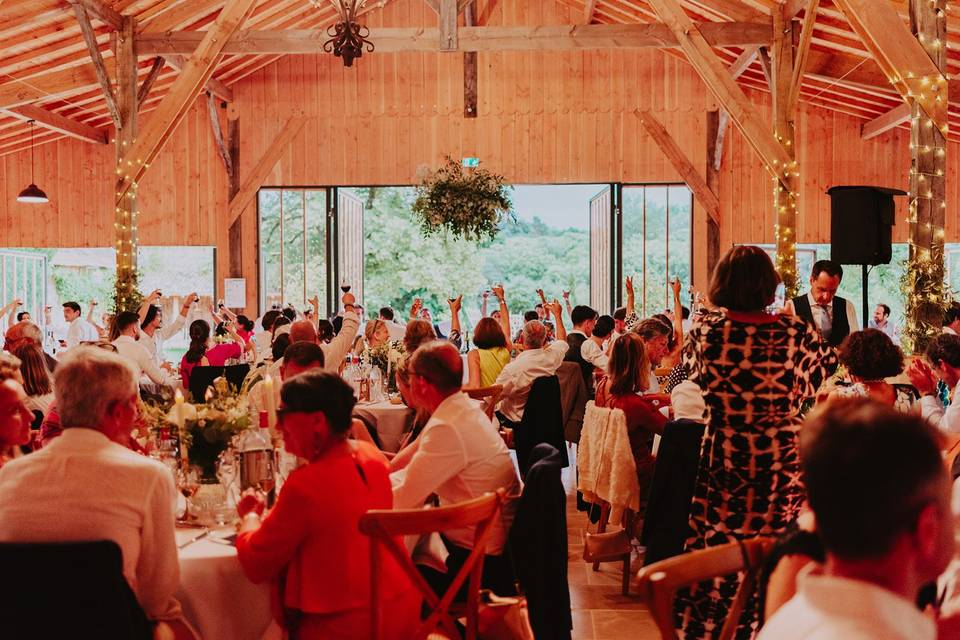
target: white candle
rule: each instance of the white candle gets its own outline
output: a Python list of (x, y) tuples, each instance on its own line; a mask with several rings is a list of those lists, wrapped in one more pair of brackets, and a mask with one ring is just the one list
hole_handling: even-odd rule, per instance
[(276, 413), (276, 407), (274, 385), (273, 379), (270, 375), (266, 375), (263, 381), (263, 392), (265, 396), (264, 400), (268, 416), (268, 425), (271, 430), (275, 429), (277, 420)]
[(185, 424), (184, 407), (184, 397), (180, 389), (177, 389), (175, 396), (175, 417), (178, 428), (181, 433), (184, 429)]

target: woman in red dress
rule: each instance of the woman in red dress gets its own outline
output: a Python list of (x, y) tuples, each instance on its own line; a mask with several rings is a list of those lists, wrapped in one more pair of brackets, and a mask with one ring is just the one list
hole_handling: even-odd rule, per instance
[(210, 325), (204, 320), (199, 319), (192, 322), (189, 329), (190, 345), (183, 357), (180, 364), (180, 372), (183, 388), (189, 389), (189, 376), (195, 366), (223, 366), (229, 359), (240, 358), (243, 352), (253, 350), (253, 344), (245, 341), (237, 332), (232, 322), (228, 322), (224, 325), (233, 342), (220, 343), (210, 346)]
[[(291, 378), (283, 385), (277, 423), (287, 451), (310, 461), (287, 477), (274, 508), (261, 520), (262, 496), (248, 491), (237, 506), (243, 521), (237, 542), (238, 558), (246, 574), (254, 583), (272, 580), (279, 590), (282, 611), (277, 620), (298, 640), (368, 639), (370, 632), (370, 539), (358, 530), (359, 519), (370, 509), (392, 509), (393, 497), (387, 461), (372, 444), (347, 440), (355, 401), (352, 388), (336, 374), (313, 370)], [(411, 637), (419, 624), (421, 597), (398, 563), (390, 556), (383, 553), (378, 577), (383, 638), (400, 640)]]

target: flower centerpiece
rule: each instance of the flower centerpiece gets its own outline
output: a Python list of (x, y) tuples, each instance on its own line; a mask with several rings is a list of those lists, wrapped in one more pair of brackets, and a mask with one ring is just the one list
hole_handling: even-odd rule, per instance
[(494, 238), (504, 220), (513, 218), (511, 201), (507, 193), (512, 187), (504, 183), (504, 177), (480, 168), (464, 169), (461, 163), (447, 156), (444, 165), (435, 172), (424, 171), (421, 175), (421, 182), (416, 189), (417, 197), (411, 209), (419, 219), (423, 235), (427, 236), (442, 231), (448, 232), (455, 238), (476, 241)]
[(360, 358), (362, 365), (371, 367), (375, 366), (380, 370), (383, 379), (387, 381), (388, 390), (396, 391), (396, 369), (405, 356), (405, 349), (401, 340), (385, 341), (382, 345), (372, 349), (366, 348)]
[(230, 385), (225, 378), (221, 377), (214, 381), (204, 403), (187, 404), (179, 393), (164, 416), (166, 422), (178, 427), (182, 451), (181, 456), (189, 457), (190, 463), (201, 467), (204, 481), (216, 482), (216, 463), (221, 453), (227, 449), (233, 437), (251, 426), (251, 422), (246, 395), (240, 393)]

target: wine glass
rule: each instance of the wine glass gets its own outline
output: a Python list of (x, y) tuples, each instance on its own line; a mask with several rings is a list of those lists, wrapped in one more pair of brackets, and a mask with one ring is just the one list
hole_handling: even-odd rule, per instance
[(228, 449), (219, 456), (216, 467), (216, 473), (225, 493), (227, 503), (230, 504), (233, 500), (233, 485), (238, 473), (236, 457), (232, 451)]
[(185, 465), (180, 468), (177, 473), (177, 484), (180, 491), (186, 500), (186, 507), (183, 519), (188, 521), (193, 515), (192, 511), (193, 507), (192, 499), (199, 489), (201, 473), (198, 467), (191, 465)]
[(345, 294), (351, 291), (351, 286), (348, 281), (342, 279), (340, 287), (341, 291)]

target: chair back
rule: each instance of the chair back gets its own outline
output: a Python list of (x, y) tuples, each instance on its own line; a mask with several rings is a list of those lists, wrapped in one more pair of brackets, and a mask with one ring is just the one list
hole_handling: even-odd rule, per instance
[(114, 541), (64, 543), (0, 543), (0, 560), (6, 579), (0, 581), (0, 617), (3, 621), (3, 637), (47, 639), (84, 636), (95, 633), (95, 637), (106, 640), (147, 639), (152, 637), (151, 625), (123, 574), (122, 551)]
[(465, 390), (465, 393), (471, 398), (475, 400), (484, 400), (484, 412), (488, 418), (492, 419), (493, 417), (496, 405), (502, 393), (503, 385), (492, 385), (487, 387)]
[(561, 454), (565, 466), (569, 464), (565, 444), (559, 380), (556, 375), (538, 377), (532, 383), (520, 424), (513, 432), (518, 464), (523, 477), (529, 467), (529, 456), (535, 446), (545, 442), (555, 447)]
[[(456, 624), (449, 611), (455, 597), (463, 584), (468, 581), (467, 600), (467, 639), (471, 640), (477, 637), (478, 608), (480, 585), (486, 548), (505, 501), (505, 490), (498, 490), (475, 499), (454, 505), (430, 509), (384, 510), (371, 510), (361, 517), (359, 524), (360, 531), (371, 538), (370, 550), (371, 591), (371, 639), (378, 640), (381, 636), (381, 625), (379, 589), (381, 557), (381, 547), (395, 559), (424, 597), (431, 613), (421, 624), (412, 640), (426, 639), (438, 626), (453, 637), (461, 637)], [(443, 596), (438, 598), (414, 564), (408, 551), (398, 540), (400, 536), (426, 534), (471, 526), (477, 526), (473, 549)]]
[(638, 575), (638, 582), (640, 593), (649, 606), (663, 640), (676, 640), (678, 636), (674, 622), (673, 602), (677, 589), (715, 578), (743, 572), (744, 576), (729, 610), (717, 640), (729, 640), (733, 638), (741, 614), (747, 602), (757, 587), (756, 579), (764, 559), (769, 553), (775, 542), (772, 538), (753, 538), (690, 552), (682, 555), (657, 562), (641, 569)]
[(215, 379), (222, 376), (226, 378), (230, 385), (239, 389), (243, 386), (244, 381), (250, 370), (250, 364), (237, 364), (239, 365), (215, 366), (196, 366), (190, 371), (189, 381), (190, 393), (194, 402), (203, 402), (207, 390), (213, 383)]

